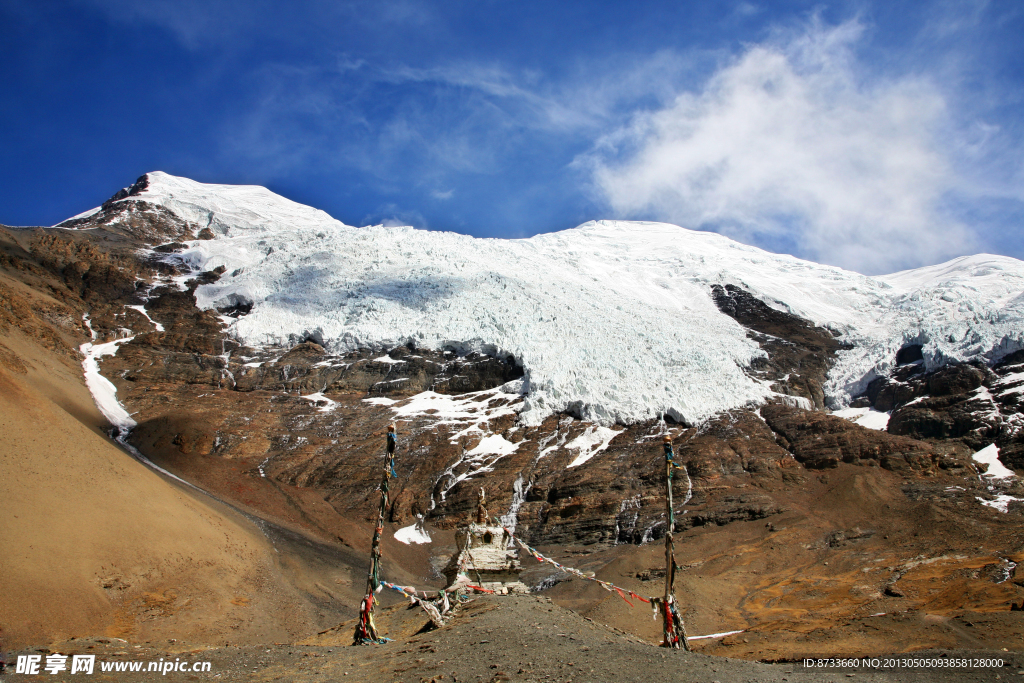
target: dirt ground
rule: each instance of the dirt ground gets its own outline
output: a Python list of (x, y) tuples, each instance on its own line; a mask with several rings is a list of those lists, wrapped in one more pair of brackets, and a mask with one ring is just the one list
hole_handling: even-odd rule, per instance
[[(932, 651), (916, 653), (913, 658), (879, 656), (877, 662), (857, 660), (856, 666), (810, 667), (801, 661), (767, 664), (660, 648), (564, 609), (540, 596), (489, 596), (473, 599), (443, 630), (418, 632), (428, 621), (419, 607), (397, 606), (380, 611), (378, 626), (394, 640), (381, 646), (351, 646), (354, 622), (349, 622), (301, 642), (242, 647), (183, 647), (173, 642), (132, 644), (104, 639), (81, 639), (21, 653), (95, 654), (97, 659), (92, 680), (123, 681), (191, 680), (244, 681), (365, 681), (369, 683), (486, 681), (547, 682), (590, 681), (600, 683), (659, 680), (710, 683), (861, 681), (922, 683), (1024, 680), (1024, 656), (997, 651)], [(101, 662), (142, 662), (144, 667), (160, 661), (210, 662), (210, 672), (118, 673), (100, 671)], [(78, 681), (82, 676), (64, 673), (34, 677), (11, 675), (10, 680)]]
[[(769, 521), (736, 522), (723, 527), (695, 528), (676, 536), (675, 547), (679, 566), (676, 589), (691, 636), (742, 630), (743, 634), (701, 642), (701, 652), (755, 660), (799, 659), (808, 656), (856, 656), (937, 648), (970, 648), (1019, 651), (1024, 647), (1024, 612), (1009, 609), (1024, 593), (1008, 563), (1024, 560), (1018, 527), (1000, 513), (973, 521), (951, 515), (946, 509), (885, 492), (899, 489), (884, 481), (894, 476), (882, 470), (850, 467), (830, 471), (824, 483), (816, 480), (805, 503), (790, 498), (790, 509)], [(658, 595), (663, 588), (664, 551), (660, 542), (640, 547), (618, 547), (599, 551), (548, 549), (561, 562), (596, 573), (597, 577), (644, 595)], [(592, 583), (576, 580), (558, 584), (545, 593), (566, 607), (654, 643), (660, 636), (659, 622), (637, 618), (638, 610)], [(531, 560), (523, 560), (528, 573), (549, 571)], [(844, 529), (847, 537), (840, 540), (835, 531)]]

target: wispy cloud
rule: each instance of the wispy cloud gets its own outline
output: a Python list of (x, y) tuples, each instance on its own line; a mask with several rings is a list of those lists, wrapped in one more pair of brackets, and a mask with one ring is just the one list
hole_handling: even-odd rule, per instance
[(419, 210), (403, 208), (393, 202), (378, 207), (378, 210), (365, 216), (361, 222), (362, 225), (382, 225), (386, 227), (395, 227), (410, 226), (421, 229), (429, 230), (431, 228), (425, 216)]
[(124, 24), (144, 24), (160, 27), (168, 32), (186, 49), (194, 51), (264, 42), (268, 40), (301, 42), (311, 40), (322, 40), (332, 26), (354, 24), (376, 29), (400, 27), (415, 30), (429, 29), (437, 22), (436, 9), (430, 2), (417, 0), (311, 0), (286, 5), (287, 11), (282, 12), (283, 5), (272, 0), (147, 0), (141, 3), (134, 0), (77, 0), (80, 4), (89, 5), (104, 13), (110, 20)]
[(629, 125), (603, 137), (592, 153), (578, 162), (591, 168), (596, 189), (616, 214), (659, 218), (688, 226), (714, 229), (749, 243), (788, 248), (802, 256), (864, 272), (886, 272), (959, 254), (973, 246), (972, 232), (942, 211), (943, 198), (956, 179), (940, 133), (946, 132), (947, 104), (941, 89), (927, 78), (910, 75), (898, 78), (864, 78), (854, 50), (865, 29), (857, 20), (829, 27), (815, 20), (798, 33), (779, 34), (765, 43), (749, 46), (743, 54), (723, 66), (700, 91), (683, 93), (667, 108), (638, 115)]
[(404, 66), (378, 70), (376, 75), (379, 80), (397, 83), (422, 83), (449, 88), (463, 89), (474, 96), (484, 98), (500, 109), (506, 122), (554, 131), (566, 131), (594, 127), (598, 124), (604, 112), (585, 109), (576, 103), (543, 91), (534, 83), (530, 85), (531, 73), (517, 74), (497, 66), (468, 63), (423, 69)]
[[(570, 144), (579, 150), (611, 127), (623, 123), (637, 106), (669, 102), (681, 77), (692, 67), (692, 60), (670, 51), (592, 64), (575, 75), (555, 80), (530, 70), (506, 68), (496, 63), (459, 62), (427, 67), (374, 63), (342, 54), (323, 64), (296, 65), (287, 63), (263, 65), (253, 77), (258, 95), (230, 120), (223, 134), (226, 155), (250, 157), (255, 163), (284, 170), (306, 163), (352, 166), (383, 184), (413, 172), (426, 195), (433, 188), (454, 184), (453, 174), (494, 175), (506, 172), (512, 159), (527, 154), (549, 154)], [(572, 157), (569, 152), (557, 164), (563, 168)]]
[(755, 16), (759, 14), (763, 11), (763, 8), (749, 2), (739, 2), (733, 10), (734, 15), (745, 18)]
[(261, 32), (263, 25), (261, 19), (271, 7), (269, 0), (223, 0), (219, 2), (209, 2), (205, 0), (149, 0), (145, 3), (132, 0), (77, 0), (82, 4), (92, 6), (106, 15), (110, 20), (123, 24), (146, 24), (160, 27), (168, 32), (187, 50), (196, 50), (219, 45)]

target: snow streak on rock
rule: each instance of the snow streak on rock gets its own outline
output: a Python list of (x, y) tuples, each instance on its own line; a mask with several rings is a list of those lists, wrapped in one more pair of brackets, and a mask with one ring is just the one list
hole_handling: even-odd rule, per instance
[(143, 305), (129, 305), (125, 307), (137, 311), (146, 318), (149, 322), (153, 324), (157, 332), (164, 332), (165, 330), (162, 324), (153, 320), (148, 313)]
[[(516, 414), (522, 406), (520, 395), (507, 393), (517, 388), (513, 382), (494, 389), (451, 396), (428, 391), (403, 399), (374, 398), (362, 399), (367, 403), (389, 407), (396, 419), (431, 416), (433, 430), (443, 426), (458, 427), (450, 436), (450, 442), (456, 445), (462, 437), (480, 437), (474, 448), (463, 451), (459, 458), (445, 469), (435, 482), (435, 487), (440, 483), (438, 491), (441, 501), (445, 500), (446, 494), (460, 482), (492, 471), (498, 461), (515, 452), (521, 444), (510, 442), (501, 435), (489, 432), (489, 423), (499, 417)], [(438, 503), (431, 495), (431, 510)]]
[(609, 446), (611, 440), (620, 433), (608, 428), (597, 426), (590, 426), (579, 436), (571, 442), (565, 445), (565, 449), (579, 449), (579, 455), (567, 466), (570, 468), (581, 465)]
[[(446, 395), (428, 391), (403, 399), (390, 399), (385, 397), (362, 399), (367, 403), (390, 407), (397, 419), (431, 416), (435, 428), (444, 425), (458, 426), (463, 428), (451, 436), (451, 442), (456, 443), (461, 437), (473, 434), (490, 434), (487, 424), (496, 418), (516, 413), (520, 407), (518, 397), (505, 394), (502, 388), (455, 395)], [(499, 453), (506, 454), (516, 450), (501, 437), (496, 438), (501, 440), (481, 441), (480, 453)]]
[(756, 249), (714, 234), (664, 224), (604, 221), (521, 240), (477, 239), (462, 235), (383, 226), (354, 228), (258, 187), (207, 185), (151, 172), (147, 189), (131, 199), (155, 203), (214, 233), (216, 239), (191, 242), (187, 251), (167, 256), (206, 270), (225, 266), (225, 275), (217, 282), (197, 288), (201, 308), (252, 306), (251, 313), (232, 322), (232, 332), (247, 344), (287, 343), (312, 338), (338, 353), (362, 346), (383, 348), (409, 341), (436, 349), (447, 345), (515, 356), (525, 369), (523, 420), (534, 425), (553, 411), (567, 411), (607, 426), (652, 418), (660, 414), (695, 423), (724, 410), (765, 401), (771, 390), (743, 371), (762, 352), (735, 321), (718, 311), (709, 292), (713, 284), (739, 285), (769, 304), (829, 328), (854, 347), (841, 352), (824, 388), (832, 408), (841, 408), (875, 377), (888, 372), (901, 346), (921, 343), (928, 370), (950, 360), (995, 359), (1024, 346), (1024, 263), (1011, 258), (984, 255), (961, 258), (942, 265), (875, 278)]
[[(85, 380), (97, 406), (106, 419), (121, 433), (126, 433), (137, 425), (117, 399), (115, 386), (100, 373), (99, 358), (109, 355), (115, 355), (119, 346), (132, 340), (134, 336), (130, 336), (103, 344), (85, 343), (80, 346), (80, 350), (84, 357), (82, 362)], [(95, 339), (95, 335), (87, 315), (83, 319)]]

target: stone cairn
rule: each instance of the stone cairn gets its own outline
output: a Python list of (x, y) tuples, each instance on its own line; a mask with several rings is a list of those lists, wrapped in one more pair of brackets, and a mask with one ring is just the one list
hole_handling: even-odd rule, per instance
[(457, 552), (453, 556), (444, 571), (448, 584), (447, 590), (466, 588), (477, 588), (504, 595), (511, 593), (529, 593), (529, 588), (518, 579), (521, 568), (518, 551), (513, 546), (511, 534), (501, 526), (491, 525), (485, 506), (485, 492), (481, 488), (478, 502), (476, 522), (460, 527), (456, 533)]

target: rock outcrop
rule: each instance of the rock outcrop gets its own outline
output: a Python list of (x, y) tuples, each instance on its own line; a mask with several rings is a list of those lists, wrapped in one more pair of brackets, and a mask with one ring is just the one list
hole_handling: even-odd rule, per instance
[(1021, 388), (1024, 384), (1024, 354), (1017, 352), (1004, 357), (990, 367), (980, 363), (953, 363), (927, 373), (921, 361), (916, 360), (897, 366), (889, 376), (874, 379), (856, 405), (870, 406), (881, 412), (891, 412), (887, 427), (889, 434), (945, 444), (944, 448), (963, 453), (979, 450), (993, 443), (999, 447), (1003, 463), (1018, 470), (1024, 469), (1024, 421), (1021, 414)]
[(825, 397), (822, 387), (838, 350), (849, 347), (835, 338), (831, 332), (797, 316), (770, 306), (740, 287), (730, 284), (725, 286), (715, 285), (712, 289), (714, 300), (719, 309), (748, 330), (748, 335), (758, 343), (767, 356), (755, 361), (750, 370), (755, 377), (772, 382), (772, 389), (780, 394), (796, 396), (808, 399), (813, 407), (820, 409), (825, 407)]

